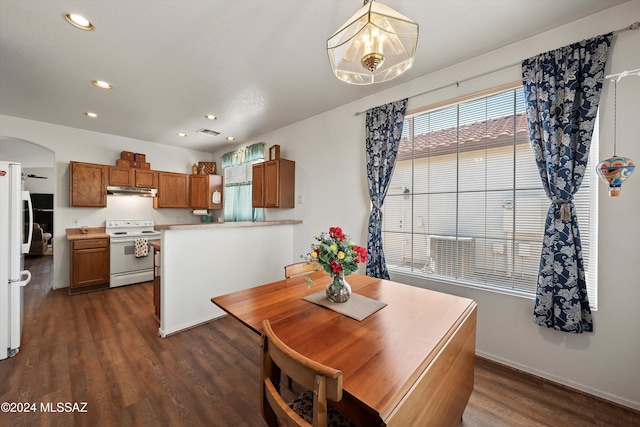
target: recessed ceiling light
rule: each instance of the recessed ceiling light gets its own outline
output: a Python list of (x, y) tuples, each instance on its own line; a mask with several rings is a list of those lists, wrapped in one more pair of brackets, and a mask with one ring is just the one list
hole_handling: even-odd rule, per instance
[(84, 115), (91, 118), (97, 118), (99, 117), (97, 113), (89, 112), (85, 112)]
[(210, 120), (215, 120), (218, 118), (214, 115), (210, 114), (206, 115), (205, 114), (205, 118), (206, 118)]
[(112, 85), (105, 81), (97, 80), (93, 80), (92, 83), (95, 86), (101, 89), (109, 90), (113, 88)]
[(76, 27), (83, 30), (90, 31), (94, 30), (95, 28), (93, 24), (81, 15), (69, 13), (63, 15), (67, 22)]
[(235, 140), (235, 138), (233, 137), (227, 137), (226, 139), (231, 142)]
[(183, 137), (187, 137), (187, 134), (185, 133), (177, 133), (178, 136)]

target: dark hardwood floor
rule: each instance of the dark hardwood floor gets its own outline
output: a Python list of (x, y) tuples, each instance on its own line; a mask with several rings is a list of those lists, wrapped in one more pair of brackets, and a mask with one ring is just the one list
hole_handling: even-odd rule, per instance
[[(0, 426), (264, 426), (259, 411), (258, 375), (259, 337), (232, 318), (226, 317), (163, 339), (157, 336), (158, 327), (153, 317), (152, 284), (148, 283), (71, 296), (64, 290), (50, 290), (51, 257), (27, 258), (27, 268), (32, 271), (33, 280), (25, 289), (25, 317), (22, 348), (16, 356), (0, 362), (0, 402), (28, 403), (33, 412), (0, 413)], [(640, 413), (551, 383), (482, 359), (477, 360), (475, 387), (460, 426), (640, 426)], [(42, 412), (44, 405), (58, 409), (58, 403), (69, 403), (68, 409), (85, 409), (87, 412)]]

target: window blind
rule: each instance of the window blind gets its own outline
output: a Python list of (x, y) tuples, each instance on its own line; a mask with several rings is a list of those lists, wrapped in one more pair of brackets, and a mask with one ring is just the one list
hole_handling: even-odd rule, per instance
[[(432, 276), (448, 281), (523, 295), (534, 295), (537, 287), (537, 276), (547, 211), (550, 203), (544, 192), (529, 142), (523, 90), (515, 88), (406, 117), (395, 170), (383, 208), (383, 242), (388, 269), (412, 274)], [(590, 302), (595, 309), (596, 291), (592, 244), (595, 210), (595, 171), (590, 162), (581, 187), (574, 200), (579, 221)], [(596, 158), (597, 142), (593, 142), (590, 158)]]

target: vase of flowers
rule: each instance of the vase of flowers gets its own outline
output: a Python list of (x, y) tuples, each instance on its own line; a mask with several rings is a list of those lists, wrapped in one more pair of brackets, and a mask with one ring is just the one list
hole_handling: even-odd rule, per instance
[(316, 262), (328, 273), (332, 276), (332, 281), (326, 286), (326, 295), (330, 302), (345, 302), (351, 297), (351, 289), (348, 283), (346, 282), (345, 277), (357, 270), (358, 264), (366, 261), (367, 257), (367, 249), (357, 245), (352, 241), (348, 235), (344, 234), (340, 227), (331, 227), (328, 233), (324, 232), (315, 237), (316, 242), (312, 243), (311, 247), (311, 251), (308, 255), (309, 261)]
[(326, 296), (329, 301), (339, 303), (346, 302), (350, 297), (352, 293), (351, 288), (347, 281), (344, 278), (344, 273), (332, 273), (332, 282), (327, 285), (326, 290)]

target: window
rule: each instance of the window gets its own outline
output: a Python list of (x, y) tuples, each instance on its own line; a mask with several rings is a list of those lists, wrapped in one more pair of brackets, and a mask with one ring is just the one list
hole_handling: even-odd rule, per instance
[[(535, 295), (539, 262), (549, 201), (544, 192), (529, 143), (523, 89), (516, 88), (406, 116), (395, 169), (383, 209), (383, 242), (388, 268), (393, 271), (437, 278), (471, 286), (487, 288), (520, 295)], [(595, 228), (596, 182), (595, 170), (590, 161), (582, 185), (574, 200), (576, 207), (581, 235), (590, 302), (595, 307), (595, 262), (593, 238)], [(597, 158), (597, 141), (593, 140), (590, 159)]]
[(225, 221), (264, 221), (264, 210), (260, 208), (252, 208), (252, 165), (257, 162), (264, 161), (264, 144), (262, 142), (224, 154), (222, 158), (222, 167), (224, 171), (224, 181), (225, 185), (224, 198), (224, 208), (223, 215)]

